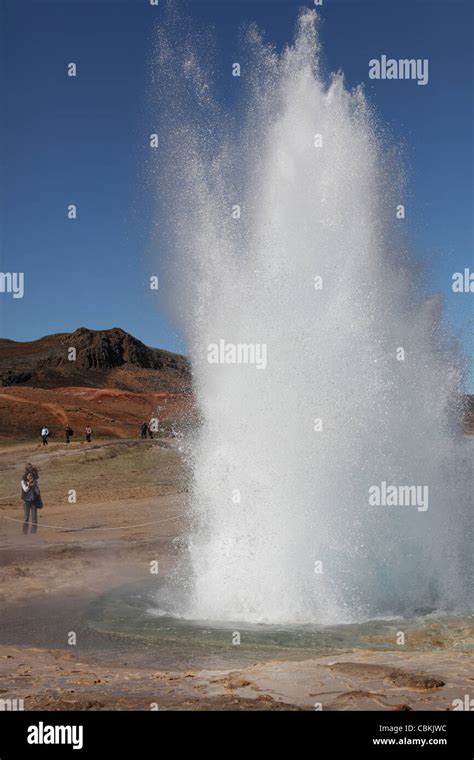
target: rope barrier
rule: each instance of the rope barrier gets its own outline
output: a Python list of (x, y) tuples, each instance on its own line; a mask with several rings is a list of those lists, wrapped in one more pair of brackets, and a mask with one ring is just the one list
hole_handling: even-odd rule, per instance
[[(42, 523), (41, 522), (41, 527), (49, 528), (59, 530), (63, 532), (77, 531), (78, 532), (92, 530), (103, 530), (107, 531), (118, 530), (122, 530), (150, 526), (148, 525), (160, 524), (178, 519), (181, 517), (186, 516), (186, 512), (179, 515), (161, 520), (144, 523), (140, 524), (120, 526), (110, 527), (100, 527), (102, 526), (94, 527), (95, 526), (80, 528), (70, 528), (63, 526), (55, 526)], [(24, 523), (24, 520), (3, 516), (3, 520), (8, 520), (12, 522)], [(38, 522), (38, 528), (40, 525)]]

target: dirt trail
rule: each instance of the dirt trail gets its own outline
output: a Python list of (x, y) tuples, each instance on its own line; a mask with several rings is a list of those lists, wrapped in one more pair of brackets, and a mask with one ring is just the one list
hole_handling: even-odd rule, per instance
[(33, 404), (36, 403), (32, 400), (25, 398), (18, 397), (16, 394), (14, 395), (10, 393), (10, 394), (6, 392), (1, 392), (0, 394), (0, 398), (3, 398), (9, 401), (13, 399), (18, 402), (21, 403), (29, 404)]

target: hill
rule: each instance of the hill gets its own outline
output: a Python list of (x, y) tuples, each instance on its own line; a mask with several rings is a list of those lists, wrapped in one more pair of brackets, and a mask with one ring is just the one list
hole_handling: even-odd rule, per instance
[(188, 420), (193, 408), (190, 368), (186, 357), (163, 350), (149, 347), (119, 328), (93, 331), (83, 327), (72, 333), (62, 333), (46, 336), (33, 342), (17, 342), (0, 338), (0, 437), (11, 439), (37, 438), (41, 427), (45, 424), (51, 431), (51, 441), (62, 440), (65, 424), (69, 423), (76, 432), (75, 441), (82, 437), (86, 424), (91, 424), (95, 435), (110, 437), (135, 437), (141, 423), (157, 416), (163, 430), (177, 427)]
[(146, 391), (189, 392), (191, 387), (189, 364), (184, 356), (148, 346), (119, 328), (107, 330), (92, 330), (82, 327), (72, 333), (53, 334), (31, 342), (17, 342), (0, 338), (0, 386), (7, 387), (20, 385), (38, 388), (55, 388), (68, 386), (102, 388), (106, 387), (132, 391)]

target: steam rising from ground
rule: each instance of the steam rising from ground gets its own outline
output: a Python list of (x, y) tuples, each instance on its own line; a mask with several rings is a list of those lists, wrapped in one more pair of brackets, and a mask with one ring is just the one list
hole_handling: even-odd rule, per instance
[[(232, 77), (229, 64), (227, 87), (242, 89), (241, 103), (228, 111), (218, 106), (212, 78), (212, 39), (193, 35), (184, 22), (171, 20), (157, 40), (154, 87), (160, 104), (160, 229), (172, 253), (167, 280), (188, 340), (202, 425), (191, 447), (193, 478), (191, 500), (194, 527), (189, 542), (189, 594), (184, 614), (196, 618), (280, 623), (349, 621), (379, 615), (468, 606), (472, 587), (472, 524), (468, 520), (469, 466), (460, 424), (462, 383), (456, 348), (442, 331), (438, 299), (422, 299), (404, 235), (405, 221), (396, 219), (395, 207), (406, 200), (396, 151), (387, 147), (361, 89), (349, 92), (340, 73), (327, 82), (319, 71), (317, 17), (313, 10), (301, 14), (294, 43), (280, 55), (264, 44), (254, 28), (247, 33), (240, 80)], [(382, 483), (429, 486), (429, 509), (423, 513), (413, 506), (369, 506), (369, 487)], [(208, 345), (221, 339), (234, 344), (267, 344), (268, 366), (208, 364)], [(232, 206), (241, 206), (241, 219), (232, 219)], [(399, 347), (404, 348), (405, 361), (396, 361)], [(322, 277), (322, 290), (313, 287), (317, 276)], [(315, 134), (322, 135), (322, 147), (315, 147)], [(315, 419), (322, 420), (322, 431), (315, 432)]]

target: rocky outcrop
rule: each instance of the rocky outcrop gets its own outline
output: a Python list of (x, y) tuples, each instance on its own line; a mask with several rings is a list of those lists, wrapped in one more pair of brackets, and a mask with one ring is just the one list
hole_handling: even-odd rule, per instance
[[(184, 356), (159, 349), (149, 347), (120, 328), (105, 330), (92, 330), (82, 327), (72, 333), (63, 333), (47, 336), (36, 341), (21, 343), (9, 340), (0, 340), (0, 382), (1, 386), (23, 385), (45, 388), (72, 386), (100, 387), (118, 387), (122, 389), (179, 392), (190, 390), (190, 376), (189, 363)], [(70, 349), (76, 350), (74, 356)]]

